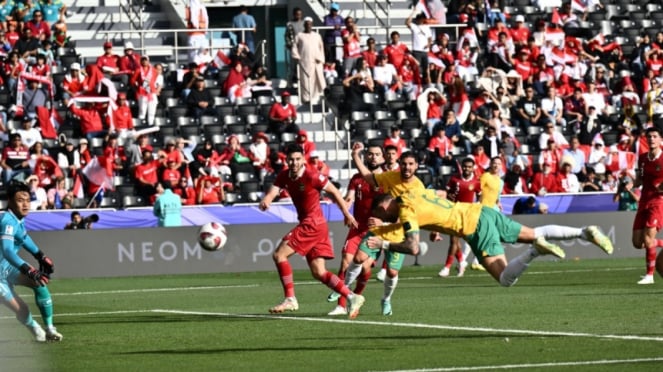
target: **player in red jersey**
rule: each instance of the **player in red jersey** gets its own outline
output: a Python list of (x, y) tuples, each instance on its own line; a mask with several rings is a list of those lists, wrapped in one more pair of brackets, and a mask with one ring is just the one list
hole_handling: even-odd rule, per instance
[[(370, 210), (373, 197), (380, 192), (380, 188), (373, 187), (365, 180), (359, 171), (351, 179), (349, 183), (345, 201), (350, 205), (354, 203), (353, 214), (358, 224), (358, 228), (350, 228), (342, 252), (343, 255), (338, 274), (339, 278), (345, 281), (345, 274), (348, 267), (358, 249), (362, 239), (368, 231), (368, 221), (371, 216)], [(381, 165), (384, 161), (382, 148), (379, 146), (369, 146), (366, 153), (365, 165), (372, 173), (382, 173)], [(346, 299), (336, 292), (332, 292), (327, 299), (330, 303), (338, 300), (337, 306), (327, 315), (343, 315), (347, 313), (346, 306)], [(371, 271), (369, 270), (359, 277), (354, 292), (358, 294), (362, 293), (371, 275)], [(346, 282), (347, 285), (351, 284)]]
[(274, 183), (261, 202), (259, 206), (262, 211), (268, 210), (273, 200), (279, 193), (281, 188), (286, 189), (290, 195), (298, 215), (299, 224), (287, 234), (283, 238), (273, 255), (274, 260), (282, 283), (286, 300), (268, 310), (272, 313), (282, 313), (286, 311), (297, 311), (299, 306), (295, 294), (293, 273), (288, 258), (296, 253), (306, 257), (309, 267), (314, 278), (320, 281), (347, 299), (349, 303), (348, 313), (351, 319), (356, 317), (365, 300), (363, 296), (352, 293), (338, 276), (328, 271), (325, 266), (325, 260), (335, 258), (330, 240), (328, 225), (322, 213), (320, 202), (320, 192), (324, 190), (330, 195), (342, 211), (346, 225), (357, 228), (358, 224), (354, 217), (350, 213), (342, 196), (339, 191), (325, 176), (307, 166), (302, 147), (296, 144), (291, 144), (286, 150), (286, 160), (288, 168), (279, 172)]
[[(473, 158), (467, 157), (462, 160), (461, 165), (461, 174), (452, 176), (446, 186), (447, 199), (456, 202), (474, 203), (477, 199), (481, 191), (481, 186), (479, 178), (475, 177), (474, 169), (475, 165)], [(442, 277), (448, 277), (455, 256), (458, 262), (458, 277), (463, 276), (467, 265), (466, 259), (466, 255), (469, 254), (469, 249), (465, 254), (461, 248), (461, 239), (456, 236), (450, 236), (450, 243), (446, 260), (445, 265), (438, 275)], [(439, 239), (439, 235), (430, 234), (433, 241)]]
[(663, 247), (663, 240), (656, 238), (656, 234), (663, 226), (663, 151), (661, 147), (661, 130), (656, 127), (650, 127), (644, 132), (650, 151), (639, 154), (638, 167), (634, 187), (642, 186), (641, 195), (633, 225), (632, 236), (632, 243), (636, 249), (646, 249), (647, 273), (637, 284), (654, 284), (653, 272), (655, 268), (663, 277), (663, 254), (656, 255), (656, 247)]

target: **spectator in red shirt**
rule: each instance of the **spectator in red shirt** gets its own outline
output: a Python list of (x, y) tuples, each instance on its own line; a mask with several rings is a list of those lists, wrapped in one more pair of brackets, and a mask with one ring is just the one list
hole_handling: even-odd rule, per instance
[(387, 55), (389, 63), (390, 63), (397, 69), (395, 70), (400, 70), (406, 56), (409, 52), (407, 45), (400, 41), (400, 35), (397, 31), (393, 31), (390, 35), (391, 43), (384, 48), (382, 52), (383, 54)]
[(375, 38), (369, 37), (367, 40), (367, 49), (361, 53), (362, 58), (363, 58), (367, 65), (371, 68), (375, 67), (377, 61), (378, 55)]
[(297, 116), (297, 110), (295, 106), (290, 103), (290, 93), (287, 91), (283, 91), (281, 95), (281, 102), (275, 102), (271, 107), (269, 113), (269, 132), (280, 136), (283, 132), (294, 133), (299, 133), (299, 127), (295, 123)]
[(78, 96), (83, 93), (87, 89), (86, 84), (86, 80), (85, 76), (81, 71), (81, 65), (77, 62), (75, 62), (70, 65), (70, 71), (65, 76), (61, 87), (63, 91), (63, 99), (67, 99)]
[(341, 37), (343, 41), (343, 78), (349, 76), (358, 58), (361, 57), (361, 44), (360, 46), (361, 34), (352, 17), (346, 17), (345, 22), (346, 28), (341, 33)]
[(308, 139), (308, 135), (306, 131), (301, 129), (298, 133), (296, 140), (296, 143), (300, 145), (301, 146), (303, 150), (304, 156), (308, 161), (309, 158), (311, 153), (316, 150), (316, 146), (314, 142)]
[(124, 55), (119, 58), (118, 66), (119, 68), (119, 73), (132, 75), (134, 72), (139, 70), (141, 66), (140, 61), (141, 57), (140, 54), (135, 52), (133, 44), (131, 41), (127, 41), (124, 46)]
[(116, 73), (119, 71), (118, 67), (118, 63), (119, 57), (113, 53), (113, 45), (109, 40), (103, 44), (104, 54), (98, 57), (96, 61), (96, 65), (100, 70), (104, 71), (108, 71), (111, 73)]
[(117, 96), (117, 108), (113, 111), (113, 115), (111, 127), (111, 132), (116, 133), (121, 136), (126, 136), (128, 131), (133, 130), (134, 126), (132, 114), (127, 100), (126, 93), (120, 91)]
[(558, 183), (556, 174), (552, 170), (551, 163), (545, 163), (542, 168), (543, 170), (538, 172), (534, 174), (531, 181), (530, 192), (539, 196), (545, 195), (548, 193), (555, 193), (560, 191), (557, 188)]
[(196, 205), (196, 190), (192, 187), (188, 185), (188, 179), (185, 177), (181, 177), (178, 184), (173, 187), (173, 192), (178, 195), (179, 195), (182, 200), (183, 205)]
[(428, 151), (431, 155), (430, 160), (431, 164), (434, 168), (434, 172), (437, 173), (442, 165), (451, 164), (453, 157), (452, 149), (453, 145), (450, 139), (445, 134), (445, 129), (443, 125), (438, 125), (436, 128), (435, 136), (429, 140)]
[(107, 163), (106, 167), (114, 173), (121, 172), (124, 167), (124, 163), (126, 160), (126, 156), (123, 147), (120, 146), (118, 142), (118, 138), (116, 134), (110, 134), (107, 139), (104, 149), (103, 155)]
[(319, 159), (318, 151), (312, 151), (309, 158), (307, 162), (307, 166), (317, 171), (326, 177), (329, 177), (330, 171), (330, 167), (323, 161)]
[(515, 26), (510, 30), (510, 34), (514, 44), (517, 46), (522, 46), (526, 45), (531, 34), (529, 28), (525, 25), (524, 20), (525, 20), (523, 15), (517, 15), (515, 18)]
[(156, 186), (158, 182), (158, 175), (159, 161), (153, 159), (153, 155), (151, 151), (143, 151), (143, 162), (134, 168), (134, 176), (136, 183), (136, 193), (148, 202), (156, 193)]
[(93, 102), (85, 102), (82, 108), (77, 107), (72, 100), (67, 99), (62, 102), (67, 106), (68, 106), (71, 113), (79, 117), (80, 121), (80, 126), (82, 134), (89, 140), (93, 138), (103, 138), (106, 134), (106, 130), (104, 129), (101, 117)]
[(206, 176), (208, 177), (201, 177), (198, 182), (197, 194), (196, 199), (197, 204), (201, 204), (205, 205), (212, 204), (218, 204), (222, 202), (225, 198), (224, 191), (219, 178)]
[(160, 177), (161, 181), (168, 182), (173, 188), (176, 187), (182, 177), (180, 172), (177, 167), (177, 165), (174, 160), (168, 160), (165, 169), (161, 173)]
[(403, 138), (401, 138), (401, 129), (397, 125), (393, 125), (390, 130), (390, 135), (384, 140), (383, 145), (383, 149), (390, 145), (397, 148), (397, 156), (400, 157), (401, 153), (407, 149), (407, 144)]
[(40, 40), (51, 40), (51, 29), (48, 23), (43, 20), (43, 14), (40, 9), (33, 12), (33, 19), (25, 23), (24, 24), (24, 28), (27, 28), (31, 29), (33, 37), (34, 37)]

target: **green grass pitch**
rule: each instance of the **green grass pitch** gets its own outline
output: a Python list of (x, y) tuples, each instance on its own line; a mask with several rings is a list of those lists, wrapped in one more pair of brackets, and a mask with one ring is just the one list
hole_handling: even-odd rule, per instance
[[(656, 371), (663, 362), (663, 279), (657, 277), (657, 284), (641, 286), (635, 284), (644, 270), (644, 259), (608, 259), (533, 263), (514, 288), (502, 288), (485, 272), (468, 271), (464, 278), (438, 278), (439, 266), (404, 267), (392, 302), (394, 314), (386, 318), (379, 313), (382, 284), (372, 279), (365, 293), (367, 301), (356, 321), (326, 315), (334, 306), (325, 300), (330, 290), (314, 281), (306, 270), (294, 273), (300, 311), (279, 316), (268, 315), (267, 309), (282, 299), (282, 290), (276, 273), (257, 273), (166, 276), (101, 279), (60, 279), (51, 282), (56, 314), (56, 324), (65, 337), (61, 343), (36, 344), (4, 307), (0, 315), (0, 371), (388, 371), (540, 370), (589, 371)], [(22, 296), (36, 313), (32, 293), (19, 289)]]

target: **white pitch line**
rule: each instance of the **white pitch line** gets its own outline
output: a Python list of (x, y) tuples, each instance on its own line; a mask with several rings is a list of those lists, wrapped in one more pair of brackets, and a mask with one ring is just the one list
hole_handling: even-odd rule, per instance
[(642, 358), (630, 359), (608, 360), (583, 361), (571, 362), (556, 362), (542, 363), (520, 364), (485, 366), (457, 367), (426, 368), (422, 369), (398, 370), (380, 372), (434, 372), (467, 371), (510, 369), (537, 368), (548, 367), (574, 366), (597, 365), (625, 364), (628, 363), (641, 363), (658, 362), (663, 361), (663, 357), (655, 357), (651, 358)]
[(80, 296), (85, 295), (108, 294), (140, 293), (158, 292), (162, 292), (199, 290), (222, 289), (249, 288), (258, 287), (258, 284), (250, 284), (246, 285), (217, 286), (188, 287), (181, 287), (159, 288), (136, 289), (124, 290), (93, 291), (81, 292), (74, 292), (68, 293), (64, 292), (60, 293), (53, 293), (52, 296)]
[(385, 322), (326, 318), (300, 317), (295, 317), (272, 315), (246, 314), (238, 314), (176, 310), (158, 309), (154, 309), (153, 312), (191, 315), (248, 318), (275, 319), (318, 322), (329, 323), (340, 323), (370, 325), (412, 328), (437, 329), (441, 330), (462, 331), (492, 333), (523, 334), (523, 335), (552, 336), (592, 338), (607, 339), (647, 341), (654, 341), (663, 342), (663, 337), (642, 336), (632, 335), (606, 335), (586, 333), (570, 332), (544, 331), (490, 328), (482, 327), (465, 327), (442, 325), (415, 323), (389, 322)]

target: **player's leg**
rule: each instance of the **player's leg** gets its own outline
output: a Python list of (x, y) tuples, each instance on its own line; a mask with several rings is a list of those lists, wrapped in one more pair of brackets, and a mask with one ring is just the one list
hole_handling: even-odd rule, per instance
[(559, 225), (545, 225), (534, 228), (535, 234), (535, 239), (539, 237), (543, 237), (547, 240), (557, 240), (580, 239), (588, 241), (596, 245), (608, 254), (612, 254), (614, 249), (612, 243), (608, 237), (601, 232), (598, 226), (591, 225), (581, 228)]
[[(447, 254), (444, 266), (437, 275), (443, 277), (448, 277), (450, 273), (450, 270), (457, 252), (459, 252), (458, 246), (459, 238), (455, 236), (450, 236), (450, 240)], [(437, 241), (441, 240), (440, 233), (431, 233), (431, 241)], [(437, 239), (432, 239), (435, 237)]]
[[(348, 234), (342, 250), (342, 256), (340, 266), (337, 275), (348, 286), (352, 283), (345, 282), (347, 270), (355, 255), (358, 249), (359, 244), (361, 240), (361, 234), (352, 230)], [(333, 292), (328, 295), (327, 300), (329, 302), (336, 302), (341, 296), (337, 292)]]
[(294, 311), (298, 310), (298, 303), (295, 296), (294, 279), (291, 265), (289, 263), (288, 258), (296, 252), (289, 244), (289, 240), (282, 240), (282, 241), (273, 254), (273, 259), (275, 263), (283, 289), (285, 298), (283, 302), (269, 309), (270, 313), (281, 313), (287, 311)]
[(663, 240), (655, 238), (661, 227), (663, 221), (659, 221), (661, 212), (660, 208), (644, 208), (637, 211), (633, 222), (632, 241), (633, 246), (637, 249), (645, 249), (646, 269), (646, 275), (642, 277), (638, 284), (654, 284), (654, 278), (653, 273), (656, 266), (656, 251), (657, 247), (663, 247)]
[(381, 302), (382, 308), (382, 314), (386, 316), (392, 315), (391, 299), (398, 283), (398, 275), (404, 261), (405, 255), (401, 253), (385, 251), (385, 259), (387, 262), (388, 267), (387, 271), (387, 275), (384, 282), (384, 288), (383, 297)]
[[(344, 275), (344, 283), (348, 288), (359, 278), (354, 293), (361, 294), (366, 286), (363, 282), (365, 275), (361, 275), (367, 272), (369, 279), (371, 274), (371, 266), (374, 261), (368, 254), (359, 250), (359, 246), (363, 243), (365, 238), (361, 235), (357, 235), (347, 239), (344, 248), (344, 252), (348, 253), (351, 257)], [(343, 315), (347, 314), (347, 301), (345, 297), (338, 295), (337, 299), (337, 306), (328, 313), (328, 315)], [(335, 294), (338, 292), (331, 292)]]
[(656, 269), (660, 276), (663, 276), (663, 252), (659, 253), (657, 258), (656, 261)]
[(46, 336), (49, 341), (61, 341), (63, 337), (56, 329), (53, 323), (53, 304), (50, 292), (47, 286), (41, 286), (35, 285), (34, 281), (28, 278), (23, 274), (21, 274), (16, 277), (16, 284), (29, 287), (33, 290), (35, 297), (35, 301), (42, 317), (42, 319), (46, 329)]
[(15, 314), (16, 319), (22, 324), (26, 326), (37, 342), (46, 342), (46, 334), (42, 328), (33, 318), (28, 306), (14, 291), (13, 286), (6, 280), (0, 280), (0, 301)]

